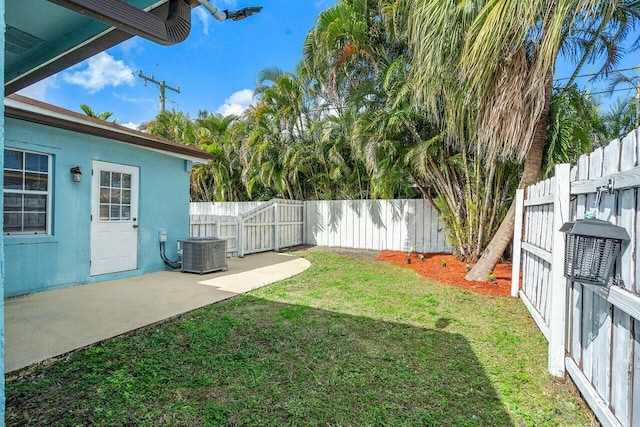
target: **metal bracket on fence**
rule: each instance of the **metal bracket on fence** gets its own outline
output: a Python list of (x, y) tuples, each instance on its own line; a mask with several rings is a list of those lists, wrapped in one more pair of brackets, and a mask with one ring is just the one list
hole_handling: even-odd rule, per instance
[(615, 179), (612, 177), (608, 179), (607, 184), (597, 187), (596, 199), (594, 203), (594, 208), (592, 213), (585, 214), (585, 219), (594, 219), (597, 217), (597, 213), (599, 209), (602, 193), (606, 191), (608, 194), (612, 194), (614, 191)]
[(615, 179), (612, 177), (611, 176), (608, 180), (607, 184), (604, 185), (599, 188), (599, 190), (606, 191), (608, 191), (609, 195), (613, 193), (615, 188), (614, 189)]
[(625, 285), (623, 280), (619, 277), (613, 277), (615, 278), (611, 278), (609, 285), (610, 286), (617, 286), (621, 288), (621, 289), (625, 289)]
[(626, 289), (625, 284), (622, 278), (621, 277), (620, 271), (622, 264), (622, 250), (620, 250), (617, 255), (616, 259), (615, 274), (612, 278), (609, 284), (610, 285), (618, 286), (622, 289)]

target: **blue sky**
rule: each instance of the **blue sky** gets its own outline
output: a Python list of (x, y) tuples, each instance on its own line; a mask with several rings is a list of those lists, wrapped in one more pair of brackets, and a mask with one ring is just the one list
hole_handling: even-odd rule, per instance
[(96, 112), (110, 111), (120, 124), (134, 125), (153, 119), (158, 112), (159, 92), (157, 85), (149, 83), (145, 86), (143, 80), (137, 76), (139, 70), (170, 86), (180, 88), (180, 94), (167, 90), (166, 108), (186, 112), (195, 118), (199, 110), (224, 113), (239, 113), (250, 104), (257, 74), (264, 68), (276, 66), (286, 71), (292, 71), (301, 58), (304, 39), (321, 11), (335, 4), (335, 0), (313, 0), (296, 2), (289, 0), (211, 0), (217, 8), (233, 10), (248, 6), (263, 6), (262, 12), (242, 21), (217, 22), (201, 5), (194, 9), (191, 34), (185, 42), (169, 47), (161, 46), (137, 37), (19, 92), (24, 95), (74, 111), (80, 111), (79, 104), (88, 104)]
[[(635, 96), (636, 90), (630, 83), (621, 83), (615, 87), (615, 91), (611, 94), (607, 93), (599, 93), (608, 90), (611, 80), (602, 77), (594, 80), (589, 74), (593, 74), (599, 72), (603, 64), (602, 60), (595, 63), (589, 63), (585, 64), (580, 72), (585, 77), (579, 77), (576, 81), (579, 87), (593, 94), (595, 102), (600, 104), (601, 111), (607, 112), (616, 101)], [(625, 75), (631, 77), (636, 76), (640, 76), (640, 51), (629, 52), (627, 51), (635, 40), (640, 36), (640, 28), (635, 31), (631, 32), (623, 46), (623, 52), (619, 61), (615, 67), (616, 70), (620, 70)], [(556, 71), (554, 77), (557, 80), (567, 79), (571, 76), (575, 68), (576, 64), (565, 61), (561, 56), (557, 62)]]
[[(301, 58), (304, 39), (321, 11), (335, 4), (335, 0), (312, 0), (295, 2), (290, 0), (212, 0), (212, 4), (221, 9), (237, 9), (247, 6), (263, 6), (262, 12), (245, 20), (218, 22), (201, 6), (194, 9), (191, 34), (186, 41), (174, 46), (166, 47), (135, 37), (126, 42), (20, 92), (27, 96), (75, 111), (80, 111), (79, 104), (88, 104), (96, 112), (111, 111), (120, 124), (134, 126), (153, 119), (158, 112), (159, 92), (157, 85), (149, 83), (145, 86), (143, 80), (137, 77), (138, 70), (170, 86), (180, 88), (179, 94), (168, 90), (166, 108), (182, 111), (196, 118), (199, 110), (229, 114), (239, 114), (251, 104), (257, 72), (267, 67), (276, 66), (286, 71), (292, 71)], [(597, 95), (605, 110), (613, 100), (635, 94), (633, 88), (615, 93), (612, 97)], [(618, 68), (628, 68), (640, 65), (637, 53), (624, 55)], [(577, 82), (593, 92), (605, 89), (607, 82), (588, 83), (586, 77)], [(559, 62), (556, 78), (568, 77), (571, 73), (571, 67)], [(587, 64), (581, 72), (587, 74), (599, 70), (599, 64)]]

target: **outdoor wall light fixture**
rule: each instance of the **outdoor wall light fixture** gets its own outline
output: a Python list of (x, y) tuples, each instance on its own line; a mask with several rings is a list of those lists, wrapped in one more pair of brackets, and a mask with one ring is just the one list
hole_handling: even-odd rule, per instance
[[(612, 277), (613, 267), (621, 252), (622, 242), (628, 242), (630, 238), (626, 230), (607, 221), (595, 219), (601, 198), (601, 194), (605, 191), (613, 193), (614, 183), (611, 178), (606, 186), (598, 187), (594, 211), (585, 215), (585, 219), (565, 223), (559, 230), (565, 234), (564, 276), (573, 281), (602, 286), (607, 286)], [(623, 285), (621, 280), (614, 280), (615, 284)]]
[(82, 178), (81, 166), (75, 166), (70, 168), (70, 172), (72, 177), (72, 180), (75, 182), (81, 182)]

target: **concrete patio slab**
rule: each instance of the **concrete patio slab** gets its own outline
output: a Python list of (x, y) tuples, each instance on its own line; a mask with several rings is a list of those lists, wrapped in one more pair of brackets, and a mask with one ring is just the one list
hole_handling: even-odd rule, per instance
[(286, 254), (263, 253), (228, 260), (228, 271), (200, 275), (167, 271), (153, 273), (129, 278), (71, 287), (12, 298), (5, 300), (5, 372), (11, 372), (147, 325), (152, 324), (298, 274), (310, 266), (309, 261)]

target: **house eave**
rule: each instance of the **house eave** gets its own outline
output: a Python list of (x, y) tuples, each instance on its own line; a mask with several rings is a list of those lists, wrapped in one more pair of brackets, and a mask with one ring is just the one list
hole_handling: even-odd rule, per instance
[[(18, 75), (4, 76), (9, 79), (5, 83), (5, 96), (9, 95), (70, 67), (82, 61), (121, 43), (135, 35), (121, 28), (111, 27), (104, 31), (56, 56), (43, 61), (36, 66), (29, 66)], [(158, 0), (151, 5), (142, 10), (150, 15), (166, 17), (168, 9), (168, 0)], [(183, 0), (192, 8), (199, 5), (198, 0)]]
[(136, 146), (191, 161), (197, 164), (203, 164), (215, 159), (214, 155), (198, 149), (131, 129), (112, 123), (100, 120), (15, 94), (5, 98), (5, 117), (41, 124), (47, 126), (100, 137)]

